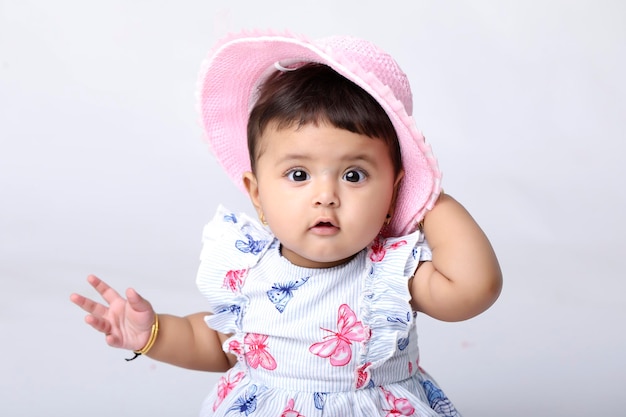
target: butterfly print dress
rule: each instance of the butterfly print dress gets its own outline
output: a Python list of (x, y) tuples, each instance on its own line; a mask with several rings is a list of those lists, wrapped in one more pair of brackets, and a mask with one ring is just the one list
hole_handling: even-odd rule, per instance
[(430, 260), (431, 252), (420, 232), (398, 238), (378, 239), (347, 263), (331, 268), (315, 269), (296, 266), (281, 256), (279, 243), (268, 230), (244, 214), (236, 215), (220, 206), (214, 218), (204, 229), (201, 262), (197, 279), (198, 288), (207, 299), (212, 314), (205, 319), (208, 326), (222, 333), (232, 335), (223, 345), (223, 350), (238, 357), (238, 363), (222, 376), (203, 404), (201, 416), (302, 417), (399, 416), (439, 417), (461, 416), (434, 380), (420, 367), (415, 315), (409, 304), (408, 281), (419, 261)]

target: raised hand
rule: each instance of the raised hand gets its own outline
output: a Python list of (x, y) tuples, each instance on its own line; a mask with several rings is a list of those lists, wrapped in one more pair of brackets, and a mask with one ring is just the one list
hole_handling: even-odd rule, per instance
[(94, 275), (90, 275), (87, 279), (108, 305), (100, 303), (76, 293), (70, 295), (70, 300), (88, 313), (84, 321), (98, 331), (105, 334), (107, 344), (114, 347), (132, 350), (138, 350), (145, 346), (150, 336), (151, 328), (155, 318), (155, 313), (150, 303), (139, 295), (136, 291), (130, 288), (126, 290), (126, 299), (107, 284)]

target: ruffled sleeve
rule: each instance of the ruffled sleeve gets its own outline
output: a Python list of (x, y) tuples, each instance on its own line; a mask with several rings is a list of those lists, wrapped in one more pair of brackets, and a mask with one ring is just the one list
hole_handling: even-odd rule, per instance
[(385, 239), (381, 237), (374, 241), (368, 251), (369, 272), (364, 283), (362, 313), (364, 320), (370, 325), (371, 337), (365, 347), (363, 360), (369, 362), (372, 369), (393, 357), (400, 357), (397, 352), (417, 345), (415, 343), (409, 344), (409, 333), (414, 326), (415, 317), (410, 304), (410, 295), (408, 285), (408, 279), (414, 274), (419, 262), (431, 260), (432, 254), (423, 234), (419, 230), (409, 235)]
[(209, 303), (209, 311), (214, 313), (206, 318), (207, 325), (215, 330), (227, 334), (236, 332), (246, 301), (245, 297), (241, 293), (241, 288), (244, 284), (249, 269), (257, 263), (273, 240), (273, 235), (255, 220), (244, 214), (234, 214), (220, 205), (213, 219), (203, 229), (203, 246), (200, 257), (200, 264), (197, 276), (196, 283), (202, 295), (206, 297)]
[(410, 236), (417, 236), (417, 240), (416, 240), (412, 250), (411, 255), (408, 259), (406, 263), (405, 268), (404, 275), (409, 277), (413, 275), (418, 266), (420, 262), (428, 261), (432, 261), (432, 253), (430, 247), (427, 242), (423, 233), (418, 230)]

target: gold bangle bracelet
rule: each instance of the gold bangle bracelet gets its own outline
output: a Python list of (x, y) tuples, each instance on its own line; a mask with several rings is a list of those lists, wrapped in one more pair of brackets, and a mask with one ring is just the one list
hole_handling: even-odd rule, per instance
[(156, 340), (158, 333), (159, 329), (159, 325), (158, 314), (155, 314), (155, 320), (151, 328), (151, 333), (149, 338), (145, 346), (139, 350), (135, 350), (134, 353), (141, 355), (147, 354), (149, 351), (153, 346)]
[(159, 321), (158, 314), (155, 314), (155, 318), (151, 330), (150, 336), (147, 342), (144, 347), (138, 350), (134, 350), (133, 353), (136, 355), (132, 358), (126, 359), (126, 361), (130, 361), (136, 359), (138, 356), (147, 354), (153, 346), (157, 338), (159, 329)]

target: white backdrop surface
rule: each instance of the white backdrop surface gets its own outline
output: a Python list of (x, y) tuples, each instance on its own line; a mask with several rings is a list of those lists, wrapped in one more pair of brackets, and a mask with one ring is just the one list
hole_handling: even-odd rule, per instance
[(624, 190), (626, 139), (626, 4), (618, 0), (488, 1), (338, 1), (226, 0), (161, 2), (150, 1), (0, 0), (0, 416), (194, 416), (219, 375), (182, 370), (144, 358), (126, 364), (127, 352), (108, 348), (102, 337), (83, 323), (83, 313), (68, 301), (71, 291), (93, 294), (84, 278), (94, 272), (121, 290), (132, 285), (162, 312), (185, 314), (206, 309), (194, 283), (202, 228), (220, 202), (235, 210), (252, 211), (248, 201), (226, 179), (204, 145), (195, 110), (195, 79), (201, 60), (219, 36), (246, 28), (286, 29), (313, 37), (347, 33), (370, 39), (392, 54), (408, 74), (414, 91), (415, 117), (434, 150), (444, 174), (444, 189), (465, 204), (487, 232), (500, 258), (505, 280), (502, 296), (490, 310), (473, 320), (451, 324), (420, 317), (422, 364), (433, 374), (466, 417), (577, 416), (623, 415), (626, 402), (624, 271), (626, 194)]

